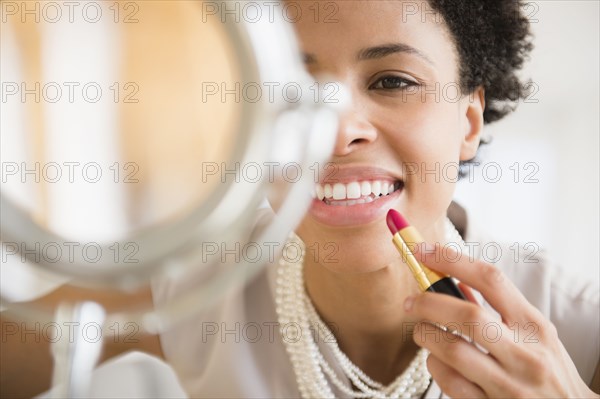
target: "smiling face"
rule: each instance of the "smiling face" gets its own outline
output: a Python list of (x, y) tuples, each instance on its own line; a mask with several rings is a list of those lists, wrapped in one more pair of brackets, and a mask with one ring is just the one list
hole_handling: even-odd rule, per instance
[[(328, 2), (320, 2), (320, 15), (316, 18), (314, 2), (296, 2), (302, 9), (303, 17), (295, 25), (308, 70), (315, 75), (323, 74), (332, 75), (347, 86), (352, 95), (351, 105), (342, 118), (332, 162), (336, 165), (334, 173), (326, 173), (316, 189), (318, 196), (297, 231), (308, 247), (319, 248), (319, 263), (334, 271), (361, 272), (377, 270), (399, 259), (386, 226), (385, 215), (390, 208), (398, 209), (430, 242), (444, 241), (443, 226), (447, 208), (452, 198), (459, 160), (471, 159), (475, 154), (483, 121), (483, 96), (479, 90), (472, 95), (459, 96), (459, 62), (453, 41), (441, 17), (419, 2), (387, 1), (335, 1), (335, 23), (326, 20)], [(334, 247), (327, 243), (335, 243), (336, 253), (322, 249)], [(322, 259), (329, 254), (338, 263)]]

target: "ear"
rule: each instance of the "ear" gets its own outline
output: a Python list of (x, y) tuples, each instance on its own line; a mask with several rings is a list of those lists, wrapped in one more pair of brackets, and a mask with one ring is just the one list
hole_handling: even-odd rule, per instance
[(485, 107), (485, 92), (482, 86), (476, 89), (465, 98), (465, 107), (461, 107), (461, 111), (464, 122), (463, 129), (464, 137), (461, 145), (460, 156), (461, 161), (469, 160), (475, 157), (479, 145), (484, 124), (483, 114)]

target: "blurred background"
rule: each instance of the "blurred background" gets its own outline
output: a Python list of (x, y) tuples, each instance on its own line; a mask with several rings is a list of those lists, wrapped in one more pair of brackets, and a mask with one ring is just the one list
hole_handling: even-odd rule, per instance
[[(479, 166), (474, 168), (472, 175), (459, 183), (456, 196), (457, 201), (466, 207), (471, 217), (497, 240), (524, 245), (530, 242), (546, 249), (550, 257), (562, 267), (582, 273), (587, 273), (597, 281), (600, 277), (599, 223), (600, 151), (599, 99), (600, 95), (599, 30), (600, 1), (572, 1), (533, 1), (527, 11), (535, 37), (535, 48), (522, 76), (531, 79), (533, 91), (528, 100), (519, 104), (517, 111), (499, 122), (487, 126), (485, 130), (492, 138), (492, 144), (482, 147)], [(502, 172), (501, 176), (495, 175), (498, 170)]]

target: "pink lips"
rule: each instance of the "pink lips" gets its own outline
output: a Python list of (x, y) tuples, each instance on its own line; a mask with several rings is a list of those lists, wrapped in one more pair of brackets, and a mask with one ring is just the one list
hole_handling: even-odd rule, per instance
[[(350, 205), (329, 205), (322, 200), (317, 199), (313, 200), (309, 213), (318, 222), (326, 225), (338, 227), (346, 227), (362, 225), (384, 218), (387, 212), (398, 199), (403, 191), (403, 186), (401, 188), (387, 195), (374, 198), (372, 202)], [(321, 182), (324, 183), (346, 183), (354, 181), (378, 180), (399, 181), (402, 179), (387, 171), (382, 169), (370, 167), (348, 167), (344, 168), (341, 167)]]

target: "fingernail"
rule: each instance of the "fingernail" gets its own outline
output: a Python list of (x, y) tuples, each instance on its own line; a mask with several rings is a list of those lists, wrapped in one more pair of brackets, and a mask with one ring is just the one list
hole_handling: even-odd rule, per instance
[(404, 302), (404, 309), (406, 312), (410, 312), (412, 310), (415, 298), (415, 296), (413, 295), (411, 295), (407, 297)]

